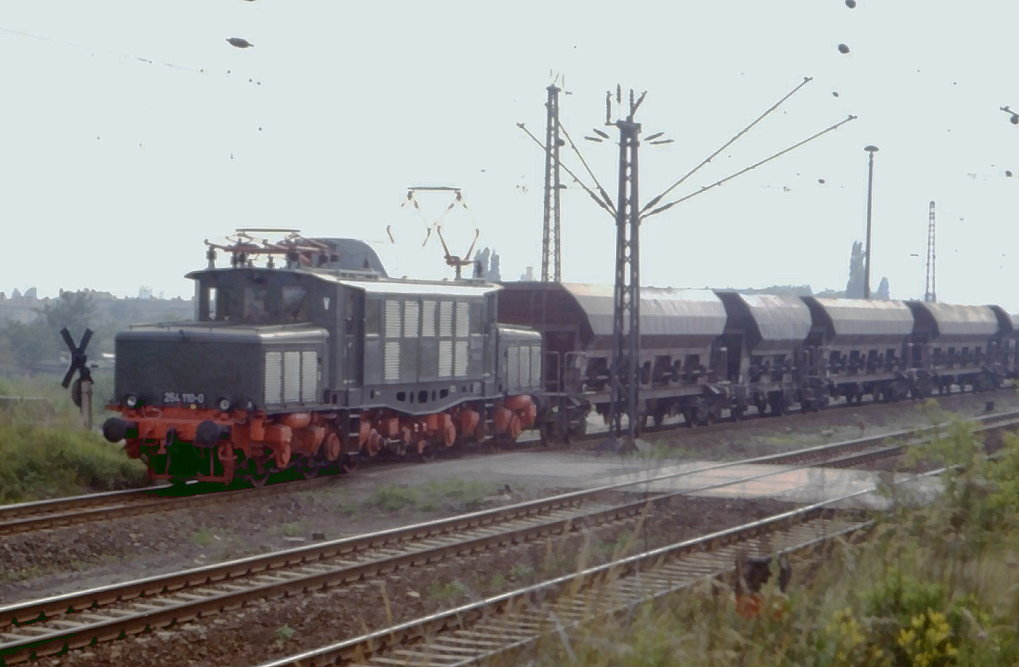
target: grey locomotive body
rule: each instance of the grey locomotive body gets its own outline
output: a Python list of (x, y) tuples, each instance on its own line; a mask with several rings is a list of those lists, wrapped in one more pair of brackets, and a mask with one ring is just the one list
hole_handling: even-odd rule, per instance
[[(495, 320), (498, 287), (480, 280), (422, 281), (388, 279), (373, 251), (362, 242), (343, 239), (305, 239), (295, 236), (284, 244), (228, 246), (232, 260), (229, 268), (211, 267), (188, 275), (196, 281), (196, 315), (193, 321), (139, 326), (118, 334), (114, 405), (122, 414), (103, 426), (109, 440), (126, 439), (128, 454), (145, 459), (154, 478), (229, 481), (239, 476), (261, 482), (272, 471), (292, 466), (312, 475), (325, 467), (348, 465), (353, 455), (374, 455), (385, 449), (424, 455), (487, 435), (514, 438), (534, 423), (541, 373), (541, 339), (535, 332), (498, 326)], [(252, 266), (252, 255), (285, 255), (284, 266)]]

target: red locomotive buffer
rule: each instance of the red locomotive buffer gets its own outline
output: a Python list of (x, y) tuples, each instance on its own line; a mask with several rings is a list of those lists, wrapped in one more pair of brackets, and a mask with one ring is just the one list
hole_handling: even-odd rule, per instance
[[(293, 234), (279, 243), (257, 243), (247, 237), (226, 248), (231, 253), (231, 267), (216, 268), (213, 248), (208, 268), (188, 275), (198, 283), (196, 320), (134, 327), (117, 335), (116, 401), (108, 407), (122, 414), (103, 425), (109, 441), (124, 441), (128, 455), (145, 460), (152, 478), (179, 481), (194, 479), (226, 483), (242, 478), (259, 484), (275, 471), (294, 467), (309, 477), (327, 469), (348, 469), (358, 457), (388, 452), (429, 457), (436, 451), (491, 436), (512, 440), (535, 424), (541, 373), (541, 338), (536, 332), (495, 323), (497, 286), (480, 280), (422, 281), (388, 279), (374, 252), (362, 242), (345, 239), (307, 239)], [(270, 256), (264, 266), (253, 265), (259, 255)], [(286, 260), (276, 267), (274, 255)]]

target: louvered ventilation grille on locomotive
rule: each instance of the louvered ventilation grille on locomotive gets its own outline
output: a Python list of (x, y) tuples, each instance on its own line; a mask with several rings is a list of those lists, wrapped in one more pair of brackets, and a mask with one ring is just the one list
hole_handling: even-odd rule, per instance
[(507, 348), (507, 375), (506, 380), (510, 391), (535, 387), (541, 378), (541, 349), (537, 346), (514, 346)]
[[(447, 300), (422, 300), (387, 298), (384, 302), (385, 324), (382, 331), (384, 335), (381, 347), (381, 380), (387, 382), (413, 381), (420, 377), (429, 379), (463, 377), (470, 375), (472, 367), (472, 351), (479, 359), (483, 348), (483, 336), (475, 336), (476, 342), (472, 343), (471, 319), (472, 308), (480, 308), (477, 304)], [(480, 312), (473, 313), (480, 318)]]
[(286, 403), (304, 403), (315, 402), (318, 392), (318, 355), (316, 351), (266, 351), (264, 361), (264, 400), (267, 405)]
[(400, 379), (400, 344), (399, 340), (402, 328), (401, 319), (401, 303), (397, 300), (390, 299), (385, 301), (385, 335), (387, 340), (384, 345), (384, 378), (387, 382)]

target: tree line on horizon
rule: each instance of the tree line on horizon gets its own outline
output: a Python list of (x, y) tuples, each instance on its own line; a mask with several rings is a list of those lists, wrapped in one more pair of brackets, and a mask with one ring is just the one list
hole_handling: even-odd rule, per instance
[[(137, 298), (118, 298), (109, 293), (91, 290), (61, 291), (58, 297), (40, 299), (34, 287), (22, 293), (15, 289), (10, 297), (0, 291), (0, 375), (31, 373), (43, 370), (56, 370), (68, 352), (58, 332), (65, 326), (77, 342), (87, 327), (95, 332), (87, 351), (91, 359), (98, 359), (102, 353), (113, 353), (116, 332), (138, 323), (189, 319), (193, 312), (192, 299), (154, 299), (150, 289), (142, 287)], [(849, 266), (849, 277), (844, 291), (826, 290), (814, 293), (810, 285), (773, 285), (768, 287), (737, 289), (743, 293), (758, 293), (837, 298), (863, 298), (864, 254), (861, 242), (853, 242)], [(485, 252), (480, 258), (490, 279), (498, 279), (499, 259), (498, 254)], [(888, 278), (882, 278), (872, 297), (883, 301), (890, 298)]]
[(99, 359), (102, 353), (113, 353), (115, 332), (143, 322), (189, 319), (193, 311), (192, 299), (118, 298), (108, 293), (89, 290), (61, 291), (58, 297), (39, 299), (34, 288), (20, 294), (16, 289), (13, 296), (0, 298), (0, 375), (32, 373), (45, 370), (56, 370), (68, 351), (59, 333), (65, 326), (75, 341), (79, 341), (86, 328), (93, 330), (94, 334), (86, 352), (91, 360)]

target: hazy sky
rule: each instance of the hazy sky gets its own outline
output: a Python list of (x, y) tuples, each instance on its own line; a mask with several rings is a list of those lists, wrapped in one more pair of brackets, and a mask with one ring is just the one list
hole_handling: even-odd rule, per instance
[[(580, 140), (604, 122), (604, 93), (618, 83), (649, 93), (637, 116), (646, 135), (663, 130), (674, 144), (641, 147), (640, 193), (645, 201), (668, 186), (808, 76), (814, 80), (676, 192), (688, 194), (853, 114), (859, 119), (781, 158), (644, 222), (641, 266), (645, 285), (729, 287), (808, 283), (816, 289), (845, 287), (851, 244), (865, 235), (867, 144), (876, 144), (872, 286), (888, 275), (894, 299), (922, 297), (929, 200), (938, 202), (937, 293), (945, 303), (998, 303), (1019, 312), (1019, 130), (998, 107), (1019, 108), (1019, 1), (952, 2), (859, 0), (854, 10), (839, 0), (648, 2), (395, 2), (355, 3), (320, 0), (92, 0), (4, 0), (0, 18), (0, 219), (7, 243), (0, 290), (37, 286), (43, 295), (85, 287), (133, 296), (143, 284), (168, 297), (193, 293), (184, 273), (205, 265), (203, 238), (219, 238), (238, 227), (294, 227), (308, 235), (345, 236), (381, 242), (390, 224), (400, 245), (382, 249), (393, 274), (448, 276), (435, 240), (420, 248), (426, 226), (450, 201), (446, 195), (420, 196), (425, 221), (401, 204), (410, 185), (459, 185), (469, 206), (443, 220), (452, 251), (464, 251), (473, 227), (501, 254), (504, 279), (540, 264), (543, 155), (514, 124), (543, 135), (545, 90), (550, 70), (566, 75), (561, 118), (603, 184), (615, 196), (616, 146)], [(612, 220), (573, 185), (563, 195), (564, 279), (611, 283), (615, 235)], [(236, 35), (255, 45), (239, 50), (225, 41)], [(563, 152), (564, 163), (580, 170), (575, 154)]]

